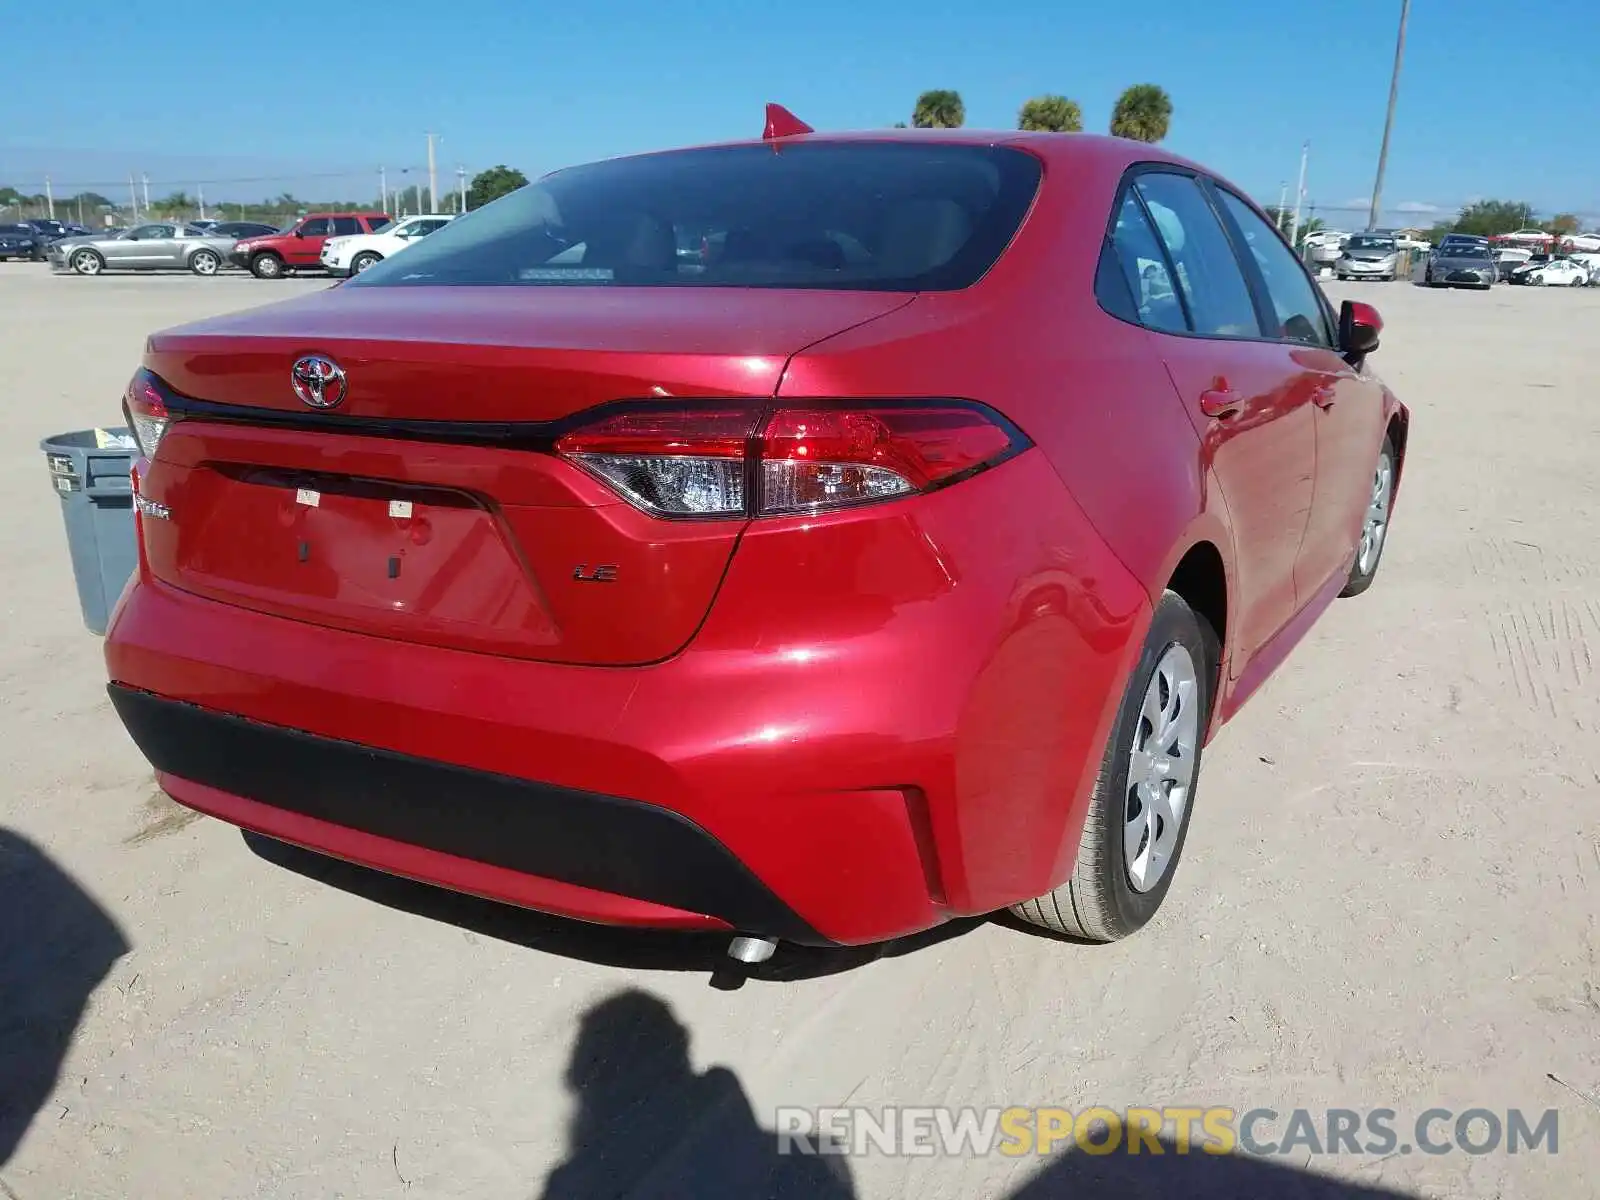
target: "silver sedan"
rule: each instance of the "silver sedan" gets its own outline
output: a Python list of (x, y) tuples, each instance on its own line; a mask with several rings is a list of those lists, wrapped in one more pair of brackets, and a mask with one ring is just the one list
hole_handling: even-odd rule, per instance
[(96, 276), (106, 270), (188, 270), (203, 276), (215, 275), (227, 260), (236, 239), (207, 234), (204, 230), (174, 223), (153, 223), (140, 225), (113, 235), (88, 235), (57, 240), (47, 248), (52, 269)]

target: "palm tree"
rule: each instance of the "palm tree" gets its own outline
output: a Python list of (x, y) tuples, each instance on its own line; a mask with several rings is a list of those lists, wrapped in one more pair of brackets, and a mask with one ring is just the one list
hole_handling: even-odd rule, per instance
[(1168, 134), (1173, 108), (1170, 98), (1162, 88), (1153, 84), (1139, 84), (1128, 87), (1116, 101), (1110, 125), (1110, 133), (1115, 136), (1151, 143), (1161, 142)]
[(1017, 127), (1021, 130), (1059, 132), (1081, 132), (1083, 127), (1081, 109), (1077, 102), (1060, 95), (1048, 94), (1027, 100), (1019, 110)]
[(964, 104), (958, 92), (947, 89), (936, 89), (923, 92), (917, 99), (912, 118), (912, 126), (919, 128), (958, 128), (964, 124), (965, 114)]

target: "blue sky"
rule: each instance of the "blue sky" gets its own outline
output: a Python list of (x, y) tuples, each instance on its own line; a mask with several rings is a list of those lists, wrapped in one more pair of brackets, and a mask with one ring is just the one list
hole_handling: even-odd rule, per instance
[[(1307, 192), (1332, 223), (1353, 223), (1373, 184), (1400, 0), (1358, 0), (1312, 7), (1250, 1), (1148, 0), (1135, 4), (1062, 0), (997, 4), (839, 0), (782, 3), (489, 0), (257, 6), (88, 0), (51, 14), (51, 45), (75, 45), (72, 71), (58, 53), (9, 54), (4, 72), (7, 124), (0, 132), (0, 183), (36, 192), (48, 171), (59, 194), (148, 172), (153, 196), (206, 184), (207, 198), (255, 198), (289, 189), (302, 197), (377, 195), (377, 166), (388, 165), (391, 186), (417, 180), (427, 128), (438, 131), (441, 186), (452, 183), (458, 162), (472, 171), (503, 161), (535, 174), (564, 164), (632, 151), (758, 134), (764, 101), (779, 100), (821, 130), (885, 126), (907, 117), (918, 91), (951, 86), (965, 97), (969, 126), (1012, 128), (1020, 101), (1046, 91), (1078, 99), (1090, 131), (1104, 131), (1116, 93), (1130, 82), (1159, 82), (1172, 94), (1176, 113), (1167, 146), (1210, 165), (1269, 204), (1296, 175), (1302, 141), (1312, 142)], [(1418, 224), (1475, 196), (1530, 200), (1540, 212), (1579, 211), (1600, 224), (1600, 178), (1587, 137), (1600, 126), (1592, 47), (1593, 0), (1547, 0), (1518, 7), (1473, 0), (1415, 0), (1384, 201), (1391, 221), (1409, 210)]]

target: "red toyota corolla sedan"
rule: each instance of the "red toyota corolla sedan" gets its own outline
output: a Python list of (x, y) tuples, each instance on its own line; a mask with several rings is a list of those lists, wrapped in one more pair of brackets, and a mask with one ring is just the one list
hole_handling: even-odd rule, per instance
[(1333, 598), (1365, 590), (1379, 565), (1405, 460), (1409, 413), (1367, 367), (1381, 324), (1365, 304), (1334, 310), (1256, 205), (1211, 172), (1145, 144), (1090, 136), (956, 131), (817, 135), (776, 109), (763, 141), (637, 156), (563, 170), (471, 214), (343, 285), (293, 301), (155, 334), (125, 399), (138, 439), (139, 568), (114, 617), (106, 650), (115, 709), (175, 800), (238, 825), (393, 873), (592, 922), (730, 932), (735, 956), (759, 961), (777, 941), (859, 945), (1005, 907), (1049, 929), (1109, 941), (1142, 927), (1168, 892), (1194, 811), (1202, 746), (1283, 660)]

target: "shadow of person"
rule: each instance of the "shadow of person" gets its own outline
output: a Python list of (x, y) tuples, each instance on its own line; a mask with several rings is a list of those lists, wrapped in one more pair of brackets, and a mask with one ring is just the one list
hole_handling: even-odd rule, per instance
[(117, 959), (131, 948), (118, 926), (74, 880), (26, 837), (0, 826), (0, 1167), (8, 1162), (33, 1119), (54, 1088), (65, 1055), (88, 999)]
[(758, 1125), (740, 1082), (732, 1072), (717, 1066), (697, 1075), (690, 1064), (688, 1032), (662, 1000), (642, 991), (628, 989), (592, 1007), (583, 1017), (564, 1078), (576, 1106), (568, 1128), (569, 1157), (549, 1175), (540, 1200), (605, 1200), (612, 1197), (793, 1197), (797, 1200), (851, 1200), (855, 1193), (843, 1158), (837, 1155), (780, 1154), (777, 1134)]
[(1418, 1200), (1407, 1193), (1354, 1184), (1241, 1153), (1214, 1155), (1193, 1150), (1180, 1154), (1174, 1142), (1159, 1138), (1163, 1153), (1129, 1154), (1121, 1151), (1101, 1155), (1068, 1151), (1008, 1196), (1005, 1200)]

